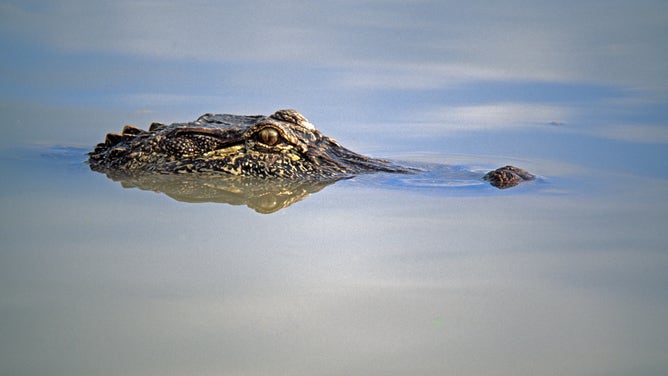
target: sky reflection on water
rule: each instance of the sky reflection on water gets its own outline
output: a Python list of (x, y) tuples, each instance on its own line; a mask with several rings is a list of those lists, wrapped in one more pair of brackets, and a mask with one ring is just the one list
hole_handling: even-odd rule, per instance
[[(204, 1), (195, 3), (120, 1), (108, 4), (62, 1), (48, 6), (37, 3), (8, 1), (1, 6), (3, 59), (2, 95), (5, 100), (152, 111), (157, 116), (190, 115), (217, 109), (234, 113), (266, 113), (288, 105), (336, 124), (343, 121), (430, 121), (451, 124), (452, 108), (461, 115), (460, 125), (471, 123), (465, 111), (478, 118), (487, 114), (474, 110), (478, 106), (492, 110), (490, 117), (498, 120), (494, 127), (578, 120), (595, 105), (611, 108), (605, 102), (615, 102), (614, 111), (649, 115), (646, 126), (663, 126), (662, 117), (646, 113), (661, 111), (668, 87), (663, 63), (668, 55), (661, 36), (666, 35), (666, 3), (659, 1), (600, 3), (569, 3), (535, 2), (531, 5), (487, 2), (424, 2), (340, 1), (328, 3), (295, 2), (285, 5), (265, 1), (228, 4)], [(637, 116), (633, 122), (607, 125), (636, 126)]]
[[(459, 137), (477, 133), (520, 131), (521, 147), (539, 151), (567, 147), (571, 140), (553, 143), (553, 139), (572, 134), (579, 140), (592, 140), (578, 150), (583, 160), (610, 147), (604, 140), (617, 140), (634, 149), (663, 147), (668, 141), (667, 111), (668, 85), (664, 67), (668, 52), (661, 39), (668, 33), (665, 2), (566, 3), (498, 4), (491, 2), (335, 2), (329, 3), (293, 2), (287, 5), (253, 1), (241, 4), (118, 1), (111, 4), (64, 1), (54, 4), (7, 1), (1, 7), (0, 45), (6, 58), (0, 63), (0, 99), (7, 135), (0, 142), (3, 146), (38, 142), (89, 145), (99, 141), (100, 135), (127, 123), (145, 126), (153, 121), (189, 121), (206, 112), (270, 113), (279, 108), (298, 108), (326, 133), (338, 138), (356, 140), (353, 148), (396, 150), (407, 144), (406, 150), (429, 147), (429, 151), (480, 154), (495, 146), (477, 140), (468, 148), (458, 147)], [(647, 157), (633, 150), (621, 159), (658, 171), (656, 152)], [(528, 154), (513, 145), (506, 151), (489, 151), (524, 157)]]
[[(326, 2), (129, 1), (99, 2), (0, 1), (0, 128), (0, 169), (4, 179), (0, 196), (0, 374), (394, 374), (615, 375), (667, 373), (668, 315), (666, 238), (668, 173), (668, 44), (668, 5), (665, 1), (551, 2), (334, 1)], [(88, 169), (73, 152), (86, 150), (125, 124), (189, 121), (206, 112), (268, 114), (280, 108), (297, 108), (325, 133), (351, 149), (376, 156), (484, 170), (513, 162), (541, 176), (539, 187), (505, 191), (478, 189), (411, 189), (364, 178), (338, 182), (278, 212), (263, 216), (245, 207), (208, 203), (183, 203), (151, 191), (127, 189)]]

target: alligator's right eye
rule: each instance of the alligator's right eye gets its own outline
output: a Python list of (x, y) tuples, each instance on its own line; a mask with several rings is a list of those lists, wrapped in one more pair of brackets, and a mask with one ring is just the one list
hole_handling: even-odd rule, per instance
[(257, 135), (259, 141), (266, 145), (270, 146), (274, 146), (279, 142), (280, 138), (280, 134), (276, 129), (268, 127), (263, 129), (259, 131)]

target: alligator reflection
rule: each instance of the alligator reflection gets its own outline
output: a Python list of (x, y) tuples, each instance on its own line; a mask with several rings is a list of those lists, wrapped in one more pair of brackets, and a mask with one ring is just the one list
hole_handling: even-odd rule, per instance
[(120, 182), (124, 188), (132, 188), (163, 193), (178, 201), (192, 203), (224, 203), (232, 205), (245, 205), (259, 213), (270, 214), (287, 207), (317, 192), (341, 179), (336, 179), (324, 181), (299, 181), (279, 179), (266, 179), (228, 175), (211, 175), (207, 176), (183, 174), (166, 174), (146, 173), (133, 175), (121, 173), (117, 171), (107, 171), (106, 176), (113, 180)]

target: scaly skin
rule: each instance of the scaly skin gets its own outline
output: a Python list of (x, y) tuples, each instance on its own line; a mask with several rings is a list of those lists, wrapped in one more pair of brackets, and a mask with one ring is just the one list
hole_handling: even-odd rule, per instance
[[(182, 173), (217, 174), (258, 178), (279, 178), (291, 180), (314, 181), (336, 180), (357, 174), (374, 172), (413, 173), (417, 170), (400, 166), (386, 160), (371, 158), (351, 151), (321, 133), (301, 114), (294, 110), (280, 110), (269, 116), (245, 116), (225, 114), (204, 114), (194, 122), (167, 124), (153, 123), (147, 131), (127, 125), (120, 134), (107, 134), (105, 142), (97, 145), (89, 155), (89, 164), (91, 169), (113, 175), (135, 176), (145, 173), (177, 174)], [(508, 188), (535, 177), (524, 170), (511, 166), (506, 166), (489, 173), (483, 177), (497, 188)]]
[(535, 179), (534, 175), (522, 169), (512, 166), (505, 166), (489, 172), (482, 178), (497, 188), (504, 189), (516, 186), (525, 181), (530, 181)]
[(387, 161), (368, 157), (352, 152), (317, 130), (305, 117), (295, 110), (281, 110), (268, 117), (260, 116), (216, 115), (206, 114), (193, 122), (167, 125), (155, 123), (146, 131), (127, 125), (121, 134), (108, 134), (104, 143), (100, 143), (89, 155), (89, 165), (95, 171), (122, 170), (129, 172), (187, 173), (224, 173), (237, 176), (274, 177), (289, 179), (331, 179), (362, 173), (383, 171), (388, 172), (409, 172), (410, 170)]

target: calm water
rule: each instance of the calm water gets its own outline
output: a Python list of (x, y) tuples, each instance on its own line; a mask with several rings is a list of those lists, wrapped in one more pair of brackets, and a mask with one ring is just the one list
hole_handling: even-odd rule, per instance
[[(665, 68), (668, 10), (664, 2), (586, 4), (537, 2), (530, 7), (495, 3), (402, 2), (244, 3), (116, 2), (104, 5), (63, 0), (59, 5), (8, 1), (0, 3), (0, 110), (2, 134), (0, 148), (0, 375), (124, 375), (317, 374), (602, 375), (659, 375), (668, 373), (668, 199), (668, 75)], [(324, 187), (310, 187), (281, 206), (277, 198), (255, 200), (220, 194), (222, 188), (196, 179), (186, 186), (197, 194), (183, 196), (184, 181), (156, 185), (119, 183), (88, 169), (84, 155), (109, 132), (118, 132), (124, 125), (193, 120), (205, 112), (268, 114), (279, 108), (298, 108), (323, 132), (358, 152), (439, 168), (420, 176), (365, 175)], [(479, 183), (484, 171), (507, 164), (523, 167), (540, 176), (539, 181), (503, 191)]]

